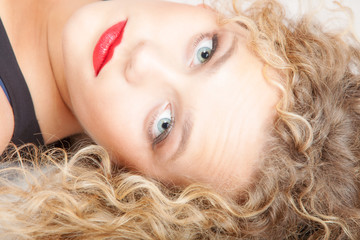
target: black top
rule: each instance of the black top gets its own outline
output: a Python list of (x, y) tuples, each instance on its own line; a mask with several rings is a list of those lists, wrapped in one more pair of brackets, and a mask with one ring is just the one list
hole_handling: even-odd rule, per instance
[(44, 144), (44, 140), (36, 117), (34, 107), (31, 96), (23, 75), (18, 65), (16, 58), (0, 17), (0, 78), (4, 85), (10, 101), (13, 110), (15, 126), (13, 136), (11, 141), (16, 145), (20, 145), (26, 143), (33, 143), (39, 145)]

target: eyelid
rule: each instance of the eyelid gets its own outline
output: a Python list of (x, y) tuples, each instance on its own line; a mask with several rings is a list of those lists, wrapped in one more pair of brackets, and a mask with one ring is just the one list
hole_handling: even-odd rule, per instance
[(193, 45), (194, 51), (196, 48), (201, 42), (202, 41), (207, 38), (207, 39), (211, 39), (212, 38), (214, 34), (212, 33), (202, 33), (194, 40)]
[[(193, 39), (193, 43), (191, 47), (191, 54), (189, 58), (188, 66), (191, 68), (196, 68), (205, 64), (211, 61), (211, 60), (216, 54), (218, 50), (219, 42), (219, 37), (217, 33), (213, 32), (208, 32), (210, 33), (203, 33), (197, 36), (196, 37), (194, 41)], [(197, 51), (201, 48), (200, 47), (199, 45), (205, 41), (209, 41), (207, 40), (211, 40), (213, 41), (212, 44), (213, 44), (212, 53), (210, 57), (206, 62), (199, 64), (193, 65), (194, 59), (196, 56)]]
[[(149, 122), (147, 126), (148, 137), (150, 140), (152, 148), (153, 149), (165, 140), (170, 134), (171, 133), (175, 123), (175, 116), (172, 104), (168, 102), (167, 102), (157, 109), (153, 115), (152, 113), (151, 119)], [(153, 129), (157, 121), (163, 112), (167, 111), (167, 108), (170, 108), (171, 118), (171, 124), (169, 128), (159, 135), (160, 136), (155, 137), (153, 133)]]

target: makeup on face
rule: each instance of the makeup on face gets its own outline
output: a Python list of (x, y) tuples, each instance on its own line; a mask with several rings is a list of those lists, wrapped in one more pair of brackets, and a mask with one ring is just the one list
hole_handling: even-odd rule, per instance
[(96, 77), (100, 72), (103, 67), (110, 61), (114, 53), (115, 48), (121, 43), (123, 35), (127, 22), (127, 20), (118, 23), (112, 26), (103, 33), (97, 43), (94, 50), (93, 55), (93, 64)]
[[(64, 46), (67, 70), (66, 78), (71, 96), (71, 103), (77, 117), (88, 134), (99, 144), (109, 150), (115, 163), (135, 170), (167, 182), (185, 183), (192, 179), (199, 181), (227, 181), (227, 175), (246, 179), (248, 167), (252, 159), (246, 157), (243, 163), (238, 163), (239, 144), (247, 154), (252, 147), (245, 130), (254, 128), (253, 123), (257, 126), (254, 120), (260, 118), (253, 101), (248, 99), (259, 99), (264, 93), (253, 90), (252, 86), (257, 83), (258, 75), (251, 71), (262, 72), (254, 68), (250, 57), (241, 47), (241, 38), (234, 36), (237, 25), (218, 25), (216, 14), (203, 8), (181, 5), (162, 1), (140, 0), (121, 0), (90, 4), (75, 14), (68, 25), (65, 37)], [(243, 144), (238, 143), (240, 137), (245, 139)], [(197, 16), (197, 21), (193, 21), (192, 16)], [(265, 111), (261, 104), (260, 113)]]

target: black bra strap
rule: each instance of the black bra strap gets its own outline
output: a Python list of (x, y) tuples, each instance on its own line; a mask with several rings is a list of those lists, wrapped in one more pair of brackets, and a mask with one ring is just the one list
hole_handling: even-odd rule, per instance
[(10, 103), (13, 109), (15, 124), (15, 128), (12, 139), (12, 142), (18, 145), (26, 143), (44, 144), (44, 142), (36, 116), (31, 96), (23, 75), (19, 67), (14, 53), (4, 27), (0, 18), (0, 76), (5, 86), (10, 98)]

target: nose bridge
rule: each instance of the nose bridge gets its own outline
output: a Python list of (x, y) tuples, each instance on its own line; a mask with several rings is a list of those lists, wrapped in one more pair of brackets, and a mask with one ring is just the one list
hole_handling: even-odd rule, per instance
[(126, 80), (131, 83), (136, 84), (144, 84), (150, 80), (153, 84), (163, 82), (174, 83), (173, 79), (177, 73), (166, 58), (166, 55), (161, 52), (161, 49), (154, 44), (149, 42), (142, 41), (138, 43), (130, 53), (128, 62), (126, 67), (125, 74)]

